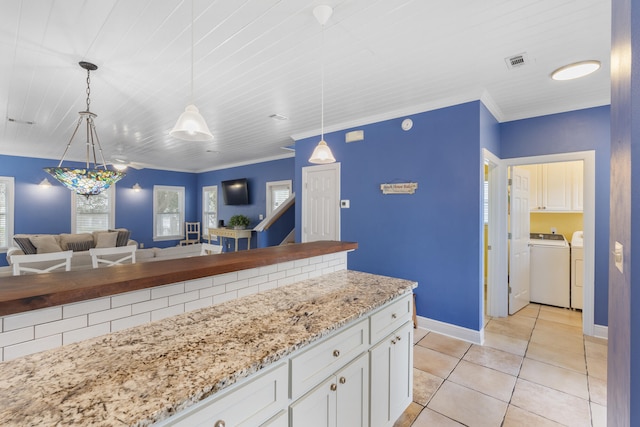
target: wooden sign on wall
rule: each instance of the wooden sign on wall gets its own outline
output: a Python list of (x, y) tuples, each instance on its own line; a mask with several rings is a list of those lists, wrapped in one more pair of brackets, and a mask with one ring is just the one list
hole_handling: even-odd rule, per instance
[(418, 188), (418, 184), (411, 182), (409, 183), (393, 183), (381, 184), (380, 188), (383, 194), (414, 194), (416, 189)]

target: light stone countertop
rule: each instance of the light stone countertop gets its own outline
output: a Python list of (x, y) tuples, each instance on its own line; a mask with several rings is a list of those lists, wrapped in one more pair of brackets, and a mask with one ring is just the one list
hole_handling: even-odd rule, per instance
[(164, 419), (303, 347), (416, 287), (417, 282), (352, 271), (341, 271), (279, 288), (55, 349), (0, 363), (0, 426), (94, 425), (99, 426), (145, 426)]

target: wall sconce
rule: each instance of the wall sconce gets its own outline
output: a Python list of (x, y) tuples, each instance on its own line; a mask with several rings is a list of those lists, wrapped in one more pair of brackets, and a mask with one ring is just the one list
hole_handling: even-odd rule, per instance
[(138, 183), (135, 183), (132, 187), (133, 191), (135, 192), (139, 192), (143, 189), (142, 188)]
[(52, 187), (52, 185), (49, 180), (45, 177), (38, 185), (39, 185), (39, 187), (47, 189), (51, 187)]

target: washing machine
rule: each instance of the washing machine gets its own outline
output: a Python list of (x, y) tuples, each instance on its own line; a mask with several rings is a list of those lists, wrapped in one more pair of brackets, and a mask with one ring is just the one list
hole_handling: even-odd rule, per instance
[(529, 242), (530, 250), (530, 302), (556, 306), (570, 309), (570, 249), (569, 244), (563, 235), (557, 234), (531, 233)]
[(583, 309), (583, 294), (584, 272), (583, 243), (583, 231), (575, 231), (571, 240), (571, 308), (578, 309)]

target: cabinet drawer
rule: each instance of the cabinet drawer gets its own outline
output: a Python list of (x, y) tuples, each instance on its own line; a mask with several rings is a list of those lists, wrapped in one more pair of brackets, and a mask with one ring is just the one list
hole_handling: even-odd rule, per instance
[(228, 426), (243, 426), (280, 425), (272, 423), (274, 416), (285, 409), (288, 403), (287, 393), (288, 377), (287, 363), (281, 363), (280, 365), (233, 389), (219, 395), (214, 395), (183, 411), (159, 424), (160, 426), (209, 427), (221, 420)]
[(373, 314), (370, 318), (371, 325), (370, 329), (371, 333), (371, 345), (375, 344), (383, 338), (412, 318), (412, 294), (407, 294), (383, 307), (377, 312)]
[(369, 326), (367, 318), (356, 324), (297, 355), (291, 358), (291, 398), (295, 399), (321, 382), (340, 368), (356, 358), (360, 354), (368, 349)]

